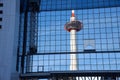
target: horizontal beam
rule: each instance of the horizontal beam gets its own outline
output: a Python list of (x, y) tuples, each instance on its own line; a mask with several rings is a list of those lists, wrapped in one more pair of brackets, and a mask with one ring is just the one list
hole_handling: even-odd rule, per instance
[[(25, 55), (25, 56), (32, 55), (50, 55), (55, 54), (53, 55), (64, 54), (92, 54), (97, 53), (95, 54), (104, 53), (120, 53), (120, 49), (119, 51), (101, 51), (89, 50), (85, 51), (87, 50), (79, 52), (73, 53), (75, 52), (71, 53), (73, 52), (54, 52), (46, 53), (42, 53), (30, 54)], [(21, 57), (21, 55), (18, 56)]]
[(77, 76), (82, 77), (89, 77), (92, 76), (90, 77), (101, 76), (109, 76), (110, 77), (111, 76), (120, 77), (120, 70), (102, 70), (104, 71), (98, 70), (89, 70), (83, 71), (85, 70), (81, 71), (83, 70), (79, 71), (58, 71), (44, 72), (34, 72), (32, 73), (20, 74), (21, 79), (22, 78), (44, 78), (59, 77), (73, 77)]
[[(73, 10), (71, 9), (78, 10), (92, 9), (107, 8), (116, 7), (120, 7), (120, 1), (118, 0), (114, 1), (116, 0), (110, 0), (112, 1), (108, 0), (104, 0), (106, 1), (102, 0), (103, 1), (99, 0), (95, 0), (91, 1), (85, 0), (82, 1), (78, 0), (69, 0), (71, 1), (67, 0), (62, 0), (64, 1), (59, 0), (55, 1), (57, 0), (41, 0), (43, 1), (39, 0), (39, 6), (40, 4), (39, 8), (40, 6), (39, 11), (39, 12), (43, 11), (47, 12), (45, 11), (58, 11)], [(28, 6), (26, 5), (30, 3), (28, 2), (30, 1), (26, 0), (27, 1), (21, 0), (21, 12), (25, 12), (26, 9), (24, 9)], [(26, 10), (30, 11), (30, 9), (28, 9)]]

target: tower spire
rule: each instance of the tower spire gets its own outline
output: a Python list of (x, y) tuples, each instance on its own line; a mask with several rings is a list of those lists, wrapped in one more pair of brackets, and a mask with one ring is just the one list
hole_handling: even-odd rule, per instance
[(72, 10), (72, 12), (71, 17), (75, 17), (74, 10)]

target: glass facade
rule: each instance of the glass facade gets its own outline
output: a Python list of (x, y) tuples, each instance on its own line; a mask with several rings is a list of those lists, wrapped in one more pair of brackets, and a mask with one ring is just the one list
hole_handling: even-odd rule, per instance
[[(68, 1), (68, 0), (61, 1), (63, 0), (41, 0), (41, 2), (40, 11), (36, 17), (38, 18), (38, 30), (37, 34), (38, 34), (37, 50), (37, 54), (32, 55), (28, 55), (29, 49), (30, 37), (29, 39), (30, 32), (29, 27), (30, 29), (30, 17), (28, 12), (28, 17), (27, 26), (24, 27), (24, 14), (25, 13), (21, 14), (20, 34), (19, 45), (19, 53), (20, 57), (19, 62), (21, 62), (21, 56), (23, 52), (23, 38), (25, 35), (23, 35), (25, 27), (27, 27), (26, 36), (27, 35), (26, 41), (25, 60), (25, 64), (24, 68), (26, 73), (28, 68), (31, 68), (30, 72), (39, 72), (44, 71), (42, 72), (51, 71), (70, 71), (70, 54), (72, 54), (70, 51), (70, 33), (64, 30), (64, 25), (68, 22), (70, 21), (71, 11), (73, 9), (75, 10), (75, 14), (77, 19), (83, 23), (83, 29), (76, 33), (77, 39), (77, 52), (73, 54), (77, 54), (78, 67), (78, 71), (83, 70), (87, 71), (88, 70), (98, 70), (96, 71), (103, 70), (120, 70), (120, 4), (120, 0), (91, 0), (90, 1), (86, 0), (83, 1), (75, 0), (72, 3), (72, 0)], [(31, 61), (32, 60), (30, 67), (27, 63), (27, 59), (29, 56)]]

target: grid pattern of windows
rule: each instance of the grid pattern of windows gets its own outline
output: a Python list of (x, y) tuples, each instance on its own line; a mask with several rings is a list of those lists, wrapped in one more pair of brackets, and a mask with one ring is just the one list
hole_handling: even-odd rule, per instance
[[(79, 59), (78, 63), (79, 69), (77, 70), (120, 70), (120, 58), (119, 53), (87, 53), (85, 54), (77, 54), (78, 58), (77, 56), (78, 61)], [(30, 61), (32, 62), (32, 66), (28, 65), (25, 66), (25, 70), (26, 72), (36, 72), (51, 71), (69, 71), (70, 69), (70, 55), (68, 54), (44, 54), (46, 55), (41, 55), (27, 56), (26, 59), (26, 61), (29, 56), (33, 61), (34, 62)], [(29, 71), (28, 70), (30, 68), (32, 69)]]
[[(86, 6), (79, 7), (79, 5), (77, 9), (73, 7), (77, 7), (75, 6), (70, 6), (75, 9), (75, 13), (77, 20), (81, 21), (83, 24), (83, 29), (76, 33), (77, 39), (76, 38), (77, 44), (77, 52), (73, 54), (77, 54), (78, 67), (79, 69), (77, 70), (120, 70), (120, 7), (118, 6), (108, 7), (113, 5), (113, 3), (109, 2), (104, 2), (104, 0), (101, 3), (102, 8), (95, 8), (95, 7), (90, 9), (82, 8)], [(37, 50), (37, 54), (33, 55), (26, 55), (25, 60), (26, 61), (25, 70), (29, 69), (31, 68), (30, 72), (45, 71), (66, 71), (70, 70), (70, 45), (70, 33), (64, 30), (64, 25), (68, 22), (70, 21), (71, 12), (71, 8), (69, 9), (65, 9), (69, 7), (65, 7), (62, 1), (59, 5), (55, 2), (53, 6), (51, 1), (48, 1), (44, 2), (44, 0), (42, 4), (41, 2), (41, 13), (40, 11), (37, 17), (38, 17), (38, 39)], [(23, 49), (23, 37), (24, 27), (23, 29), (24, 23), (24, 14), (22, 15), (21, 13), (21, 22), (20, 29), (19, 54), (22, 55)], [(30, 41), (29, 38), (30, 33), (29, 29), (30, 25), (29, 14), (28, 15), (28, 23), (27, 29), (28, 27), (27, 34), (26, 53), (29, 52)], [(31, 61), (30, 63), (33, 65), (28, 65), (27, 60), (28, 62), (28, 56)], [(57, 9), (55, 5), (60, 9), (56, 10), (54, 9)], [(92, 4), (91, 2), (87, 1), (87, 4), (91, 3)], [(50, 2), (51, 5), (46, 5)], [(102, 5), (107, 4), (107, 7)], [(115, 4), (117, 2), (111, 1)], [(64, 9), (63, 11), (62, 9), (62, 5)], [(59, 1), (61, 0), (57, 0), (55, 1)]]
[[(120, 23), (119, 25), (120, 19), (120, 9), (119, 7), (115, 8), (117, 7), (113, 8), (102, 8), (98, 9), (82, 10), (75, 10), (75, 14), (76, 14), (78, 20), (80, 20), (83, 24), (84, 27), (83, 28), (81, 31), (77, 32), (77, 40), (78, 52), (83, 51), (84, 51), (84, 41), (87, 40), (95, 40), (95, 47), (96, 51), (109, 51), (114, 50), (112, 51), (120, 50), (120, 43), (119, 39), (120, 31)], [(39, 30), (38, 37), (38, 53), (42, 53), (46, 52), (50, 53), (51, 52), (68, 52), (70, 51), (69, 46), (70, 48), (70, 33), (64, 30), (64, 24), (69, 21), (71, 13), (71, 9), (70, 11), (59, 11), (45, 12), (41, 12), (39, 15), (39, 27), (38, 32)]]

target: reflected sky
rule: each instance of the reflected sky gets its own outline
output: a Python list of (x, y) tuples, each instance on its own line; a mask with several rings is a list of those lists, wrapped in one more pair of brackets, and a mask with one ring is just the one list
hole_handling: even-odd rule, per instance
[[(95, 44), (95, 50), (98, 51), (105, 51), (116, 50), (120, 50), (120, 43), (119, 39), (120, 31), (120, 23), (118, 23), (120, 20), (120, 8), (118, 7), (116, 8), (102, 8), (98, 9), (80, 10), (75, 10), (75, 13), (78, 20), (82, 22), (84, 27), (83, 28), (81, 31), (77, 32), (77, 40), (78, 52), (83, 51), (84, 51), (85, 48), (84, 47), (85, 44), (84, 43), (85, 40), (94, 40)], [(70, 50), (70, 33), (64, 30), (64, 24), (70, 20), (71, 10), (67, 10), (69, 11), (56, 11), (46, 12), (42, 12), (38, 15), (40, 16), (39, 21), (39, 27), (38, 42), (38, 53), (47, 52), (69, 52)]]
[(41, 0), (40, 6), (41, 4), (40, 9), (42, 11), (48, 11), (63, 10), (67, 10), (70, 9), (68, 10), (75, 9), (91, 9), (96, 8), (111, 7), (116, 7), (120, 5), (120, 0), (109, 0), (111, 1), (107, 0)]

